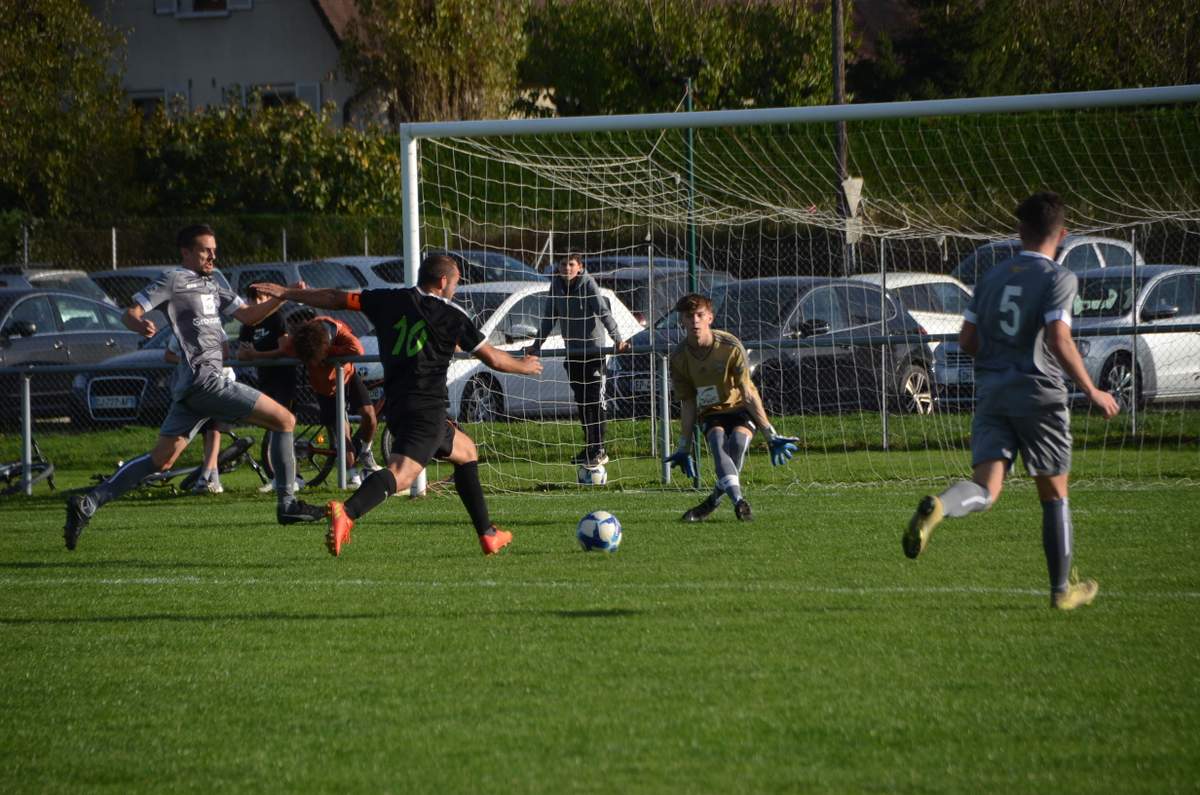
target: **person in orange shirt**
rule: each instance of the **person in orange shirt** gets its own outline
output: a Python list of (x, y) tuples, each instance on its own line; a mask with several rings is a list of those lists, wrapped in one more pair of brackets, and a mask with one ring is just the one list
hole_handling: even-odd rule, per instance
[[(317, 396), (321, 422), (331, 430), (335, 425), (336, 409), (335, 393), (337, 369), (326, 360), (337, 357), (363, 355), (363, 345), (344, 322), (328, 316), (318, 316), (292, 329), (282, 341), (280, 350), (287, 356), (294, 356), (304, 363), (312, 389)], [(351, 486), (380, 468), (375, 462), (371, 448), (377, 426), (377, 417), (364, 384), (353, 363), (344, 363), (342, 367), (344, 374), (345, 404), (349, 413), (358, 413), (361, 419), (358, 430), (351, 439), (347, 424), (347, 464), (352, 467), (357, 460), (362, 469), (362, 474), (351, 476)]]

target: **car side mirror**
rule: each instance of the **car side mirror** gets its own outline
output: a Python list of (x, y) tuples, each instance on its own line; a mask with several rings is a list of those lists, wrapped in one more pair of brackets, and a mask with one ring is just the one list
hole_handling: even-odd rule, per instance
[(799, 337), (809, 337), (831, 333), (831, 325), (827, 320), (819, 319), (814, 319), (801, 322), (798, 328), (797, 333)]
[(34, 322), (26, 320), (12, 320), (0, 333), (0, 335), (7, 337), (17, 336), (28, 337), (37, 333), (37, 326)]
[(1178, 315), (1181, 309), (1177, 306), (1164, 304), (1159, 304), (1153, 307), (1148, 307), (1144, 308), (1141, 315), (1141, 319), (1145, 321), (1150, 321), (1166, 319), (1174, 317)]

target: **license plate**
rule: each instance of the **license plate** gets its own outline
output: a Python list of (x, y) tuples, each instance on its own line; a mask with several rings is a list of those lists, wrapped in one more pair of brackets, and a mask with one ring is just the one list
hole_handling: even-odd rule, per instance
[(91, 403), (93, 409), (107, 410), (118, 409), (132, 409), (136, 408), (136, 398), (133, 396), (93, 396)]
[(634, 379), (632, 383), (633, 391), (636, 393), (647, 393), (651, 391), (652, 387), (652, 383), (650, 379), (646, 378), (640, 378), (638, 379)]
[(959, 368), (958, 375), (958, 382), (961, 384), (972, 384), (974, 380), (973, 373), (973, 368), (965, 367), (963, 368)]

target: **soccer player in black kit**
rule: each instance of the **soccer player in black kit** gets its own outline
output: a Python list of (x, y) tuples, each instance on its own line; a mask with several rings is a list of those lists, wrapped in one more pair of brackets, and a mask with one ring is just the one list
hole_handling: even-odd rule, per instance
[(513, 534), (496, 526), (490, 519), (478, 473), (477, 452), (473, 441), (448, 417), (447, 369), (457, 348), (470, 352), (490, 368), (503, 372), (535, 376), (543, 370), (537, 356), (517, 358), (490, 345), (468, 313), (451, 301), (461, 277), (456, 262), (448, 256), (432, 255), (421, 263), (416, 287), (349, 292), (333, 289), (296, 289), (261, 282), (254, 287), (270, 296), (326, 309), (351, 309), (363, 312), (378, 331), (380, 356), (384, 370), (385, 418), (393, 440), (386, 467), (369, 476), (346, 502), (329, 502), (330, 527), (325, 540), (330, 553), (337, 557), (349, 541), (354, 522), (393, 494), (408, 488), (431, 459), (440, 458), (453, 463), (455, 487), (471, 518), (485, 555), (495, 554), (511, 542)]

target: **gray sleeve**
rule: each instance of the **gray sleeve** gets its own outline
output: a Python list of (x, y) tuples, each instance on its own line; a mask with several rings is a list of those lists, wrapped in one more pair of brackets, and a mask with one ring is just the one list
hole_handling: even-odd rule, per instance
[(146, 312), (152, 311), (163, 304), (169, 301), (174, 289), (174, 279), (178, 271), (166, 271), (140, 291), (132, 296), (132, 300)]
[(219, 310), (222, 315), (228, 316), (235, 312), (245, 304), (244, 300), (231, 290), (223, 287), (218, 287), (218, 294)]
[(1041, 309), (1042, 319), (1042, 324), (1047, 325), (1056, 320), (1060, 320), (1070, 326), (1072, 319), (1072, 308), (1078, 285), (1078, 278), (1073, 272), (1063, 269), (1056, 271), (1050, 287), (1046, 292)]
[(618, 327), (608, 304), (594, 279), (587, 275), (583, 286), (590, 293), (589, 298), (594, 314), (599, 317), (615, 344), (620, 344), (622, 340)]

